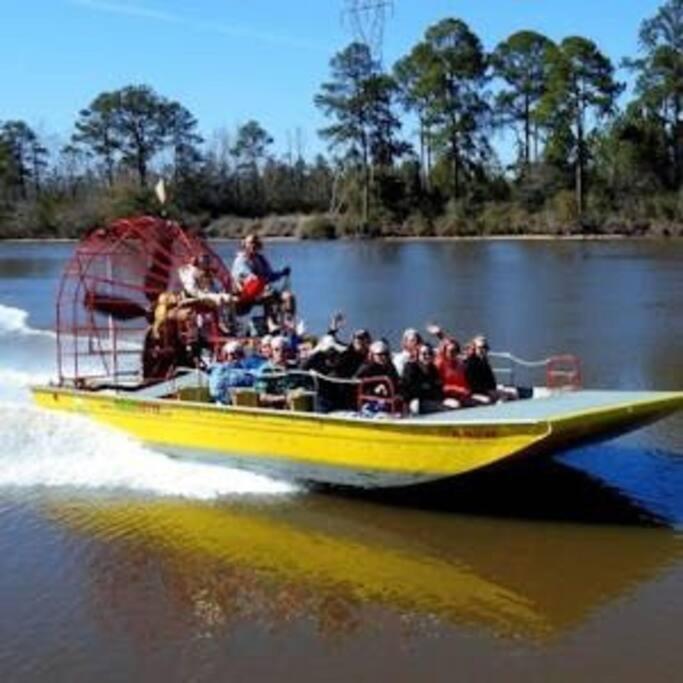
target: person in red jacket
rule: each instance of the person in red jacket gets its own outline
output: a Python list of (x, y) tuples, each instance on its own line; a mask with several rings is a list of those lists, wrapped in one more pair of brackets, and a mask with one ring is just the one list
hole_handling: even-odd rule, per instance
[(472, 405), (471, 390), (466, 377), (464, 361), (461, 356), (461, 346), (455, 337), (446, 334), (440, 326), (433, 324), (427, 326), (427, 331), (438, 338), (439, 342), (436, 353), (435, 361), (443, 386), (445, 398), (462, 406)]
[(460, 405), (469, 405), (471, 401), (471, 391), (466, 376), (464, 362), (460, 358), (461, 349), (458, 341), (450, 337), (445, 337), (440, 343), (436, 353), (435, 364), (442, 382), (445, 398), (457, 400)]

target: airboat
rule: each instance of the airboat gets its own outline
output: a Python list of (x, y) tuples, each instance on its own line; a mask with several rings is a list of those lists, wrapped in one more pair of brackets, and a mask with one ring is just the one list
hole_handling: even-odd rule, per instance
[[(219, 256), (201, 236), (167, 219), (150, 216), (119, 220), (85, 234), (65, 268), (56, 300), (57, 377), (53, 383), (31, 387), (34, 399), (41, 407), (79, 414), (126, 433), (150, 447), (172, 456), (211, 462), (299, 481), (366, 488), (411, 486), (453, 477), (514, 459), (547, 456), (577, 445), (613, 437), (656, 421), (683, 408), (683, 392), (628, 392), (581, 389), (580, 363), (572, 356), (554, 357), (540, 363), (545, 376), (544, 386), (535, 386), (528, 399), (413, 416), (396, 409), (377, 414), (354, 410), (322, 412), (315, 408), (319, 376), (311, 378), (310, 400), (290, 402), (285, 410), (259, 405), (258, 397), (245, 391), (244, 399), (227, 406), (210, 402), (207, 373), (195, 364), (188, 367), (179, 358), (186, 341), (180, 324), (171, 342), (149, 341), (160, 297), (181, 290), (179, 270), (194, 259), (209, 261), (216, 281), (229, 287), (230, 273)], [(218, 320), (205, 313), (204, 353), (216, 355), (226, 340)], [(359, 407), (365, 395), (362, 381), (357, 384)], [(512, 373), (517, 359), (509, 357)]]

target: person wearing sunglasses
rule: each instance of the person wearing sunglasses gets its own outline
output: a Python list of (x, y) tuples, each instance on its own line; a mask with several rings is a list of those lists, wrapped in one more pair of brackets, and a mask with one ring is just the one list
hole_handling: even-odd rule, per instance
[(516, 392), (499, 389), (494, 372), (488, 359), (489, 345), (485, 335), (476, 335), (466, 347), (465, 376), (471, 392), (471, 398), (474, 403), (484, 405), (494, 403), (500, 400), (511, 400), (516, 398)]
[(403, 395), (411, 413), (416, 414), (424, 414), (459, 407), (457, 401), (453, 403), (445, 400), (443, 386), (439, 371), (435, 363), (435, 353), (431, 344), (420, 344), (417, 350), (417, 356), (415, 360), (409, 360), (405, 365), (402, 377), (402, 387)]
[(364, 393), (377, 395), (379, 397), (397, 396), (400, 388), (400, 378), (391, 358), (390, 348), (387, 340), (381, 339), (370, 343), (368, 359), (363, 363), (355, 374), (355, 379), (372, 379), (377, 378), (377, 382), (368, 382), (364, 388)]

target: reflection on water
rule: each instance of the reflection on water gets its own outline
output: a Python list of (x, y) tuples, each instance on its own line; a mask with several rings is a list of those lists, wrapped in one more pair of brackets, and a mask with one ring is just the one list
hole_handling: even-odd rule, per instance
[(272, 631), (311, 620), (322, 638), (350, 638), (373, 623), (379, 609), (418, 628), (421, 620), (481, 628), (495, 635), (544, 641), (577, 626), (599, 607), (653, 577), (680, 557), (681, 541), (670, 532), (631, 528), (564, 526), (561, 530), (549, 524), (515, 523), (411, 511), (311, 494), (302, 500), (273, 501), (270, 505), (227, 503), (210, 507), (170, 502), (63, 503), (50, 508), (49, 517), (92, 540), (99, 549), (88, 560), (89, 603), (93, 615), (107, 616), (103, 628), (131, 634), (156, 633), (163, 639), (188, 628), (210, 633), (257, 623)]

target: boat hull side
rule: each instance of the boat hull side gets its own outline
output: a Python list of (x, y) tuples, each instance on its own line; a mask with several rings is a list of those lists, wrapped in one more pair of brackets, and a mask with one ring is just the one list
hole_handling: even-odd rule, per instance
[(529, 450), (549, 435), (548, 424), (491, 425), (403, 424), (399, 421), (350, 418), (345, 419), (313, 414), (233, 408), (165, 400), (144, 400), (124, 395), (109, 395), (47, 387), (33, 387), (34, 398), (41, 407), (81, 414), (129, 434), (156, 449), (173, 455), (212, 461), (309, 481), (369, 487), (410, 485), (453, 476), (484, 467), (516, 454)]

